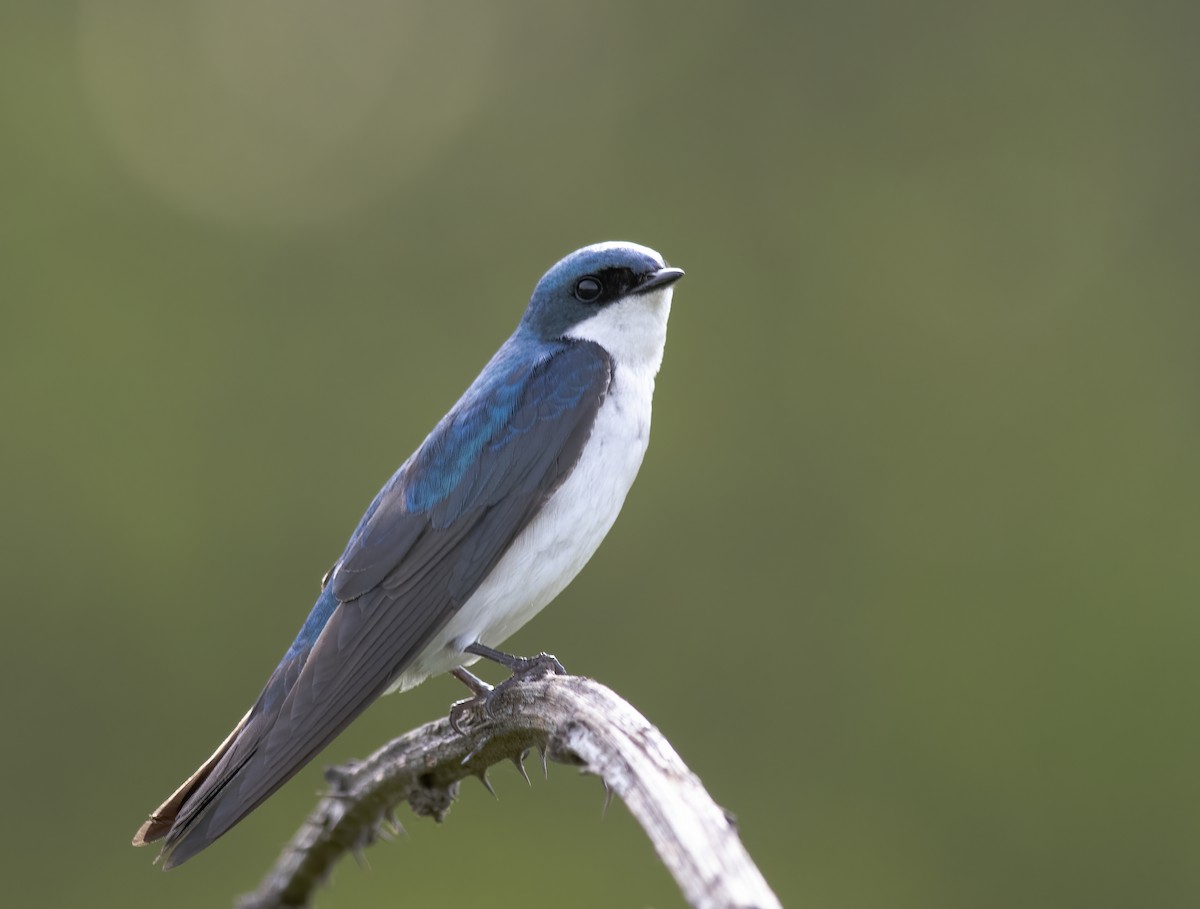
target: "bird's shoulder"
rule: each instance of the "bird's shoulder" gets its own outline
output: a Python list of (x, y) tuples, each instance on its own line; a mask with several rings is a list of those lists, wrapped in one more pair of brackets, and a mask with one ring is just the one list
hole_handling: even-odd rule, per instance
[(612, 376), (612, 360), (602, 347), (592, 342), (569, 341), (552, 344), (524, 342), (509, 339), (447, 415), (437, 425), (403, 469), (404, 502), (411, 513), (426, 512), (444, 502), (477, 467), (497, 459), (496, 467), (505, 464), (504, 454), (514, 455), (523, 441), (546, 441), (537, 431), (548, 432), (555, 421), (595, 415), (588, 412), (604, 398)]

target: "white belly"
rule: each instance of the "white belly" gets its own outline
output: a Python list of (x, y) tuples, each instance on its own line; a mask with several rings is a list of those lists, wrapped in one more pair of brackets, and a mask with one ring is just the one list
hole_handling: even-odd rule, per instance
[(476, 657), (462, 653), (462, 648), (476, 641), (494, 647), (515, 632), (560, 593), (586, 564), (612, 526), (640, 467), (649, 439), (654, 371), (617, 369), (611, 391), (598, 412), (593, 430), (574, 470), (514, 542), (479, 588), (388, 690), (407, 690), (430, 676), (475, 662)]

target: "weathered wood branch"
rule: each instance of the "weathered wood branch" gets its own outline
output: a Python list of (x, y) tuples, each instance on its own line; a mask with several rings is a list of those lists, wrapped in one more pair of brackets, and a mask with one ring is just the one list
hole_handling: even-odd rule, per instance
[(742, 846), (731, 818), (715, 803), (658, 730), (617, 694), (590, 679), (572, 676), (554, 676), (498, 689), (486, 713), (476, 706), (466, 715), (461, 736), (444, 718), (404, 734), (364, 760), (328, 772), (332, 790), (322, 798), (256, 891), (239, 899), (240, 909), (310, 906), (316, 888), (343, 855), (370, 846), (389, 826), (396, 827), (394, 808), (406, 801), (417, 815), (444, 818), (461, 780), (474, 774), (487, 784), (487, 767), (511, 759), (524, 772), (523, 759), (531, 750), (558, 762), (579, 766), (601, 777), (610, 791), (620, 796), (648, 834), (661, 860), (674, 876), (688, 903), (698, 909), (777, 909), (781, 905)]

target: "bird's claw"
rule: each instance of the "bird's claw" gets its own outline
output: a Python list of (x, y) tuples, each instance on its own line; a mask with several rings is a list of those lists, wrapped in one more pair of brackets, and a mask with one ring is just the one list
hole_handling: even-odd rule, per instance
[(482, 696), (477, 696), (452, 703), (448, 717), (449, 724), (455, 733), (462, 737), (466, 734), (461, 724), (463, 720), (472, 715)]
[(494, 717), (492, 706), (493, 700), (498, 693), (508, 687), (507, 683), (514, 680), (510, 679), (497, 686), (481, 692), (472, 697), (458, 701), (451, 705), (448, 720), (451, 727), (458, 735), (465, 736), (467, 726), (481, 715), (484, 725)]
[(476, 692), (474, 696), (451, 704), (448, 720), (451, 727), (460, 736), (464, 735), (464, 721), (472, 719), (481, 711), (485, 723), (493, 718), (493, 703), (497, 696), (515, 685), (538, 680), (554, 675), (567, 675), (562, 663), (553, 655), (542, 652), (532, 657), (507, 657), (504, 663), (511, 671), (510, 677), (494, 687), (484, 686), (482, 682), (464, 669), (456, 670), (453, 674)]
[(535, 681), (553, 675), (567, 675), (565, 667), (554, 655), (542, 652), (533, 657), (519, 658), (511, 668), (513, 673), (509, 679), (502, 683), (502, 687), (517, 682)]

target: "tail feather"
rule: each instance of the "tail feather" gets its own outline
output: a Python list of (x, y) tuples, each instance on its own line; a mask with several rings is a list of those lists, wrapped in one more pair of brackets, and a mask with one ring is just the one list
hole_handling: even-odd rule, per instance
[(175, 822), (181, 807), (205, 782), (215, 767), (226, 754), (237, 737), (245, 727), (252, 711), (248, 711), (211, 756), (158, 807), (151, 814), (134, 836), (132, 842), (134, 846), (143, 846), (159, 840), (168, 834)]
[[(276, 778), (273, 786), (252, 800), (245, 799), (235, 784), (257, 753), (264, 736), (273, 728), (280, 707), (293, 687), (307, 659), (307, 650), (290, 653), (273, 673), (256, 702), (211, 756), (154, 812), (138, 831), (133, 840), (135, 846), (166, 838), (157, 861), (162, 861), (164, 869), (175, 867), (200, 851), (229, 829), (301, 767), (303, 763), (294, 764)], [(214, 818), (214, 810), (223, 802), (223, 807)]]

